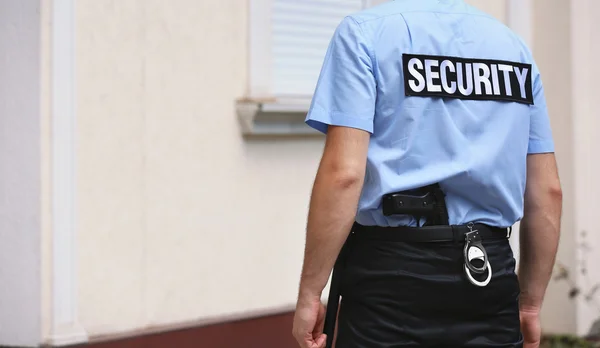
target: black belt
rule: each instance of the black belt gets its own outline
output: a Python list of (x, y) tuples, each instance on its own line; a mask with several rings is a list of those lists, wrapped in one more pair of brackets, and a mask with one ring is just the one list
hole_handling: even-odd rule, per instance
[[(447, 242), (464, 243), (465, 272), (473, 284), (479, 286), (486, 286), (492, 275), (485, 248), (481, 244), (482, 240), (498, 240), (510, 238), (512, 227), (504, 228), (493, 227), (483, 224), (451, 225), (440, 225), (420, 227), (395, 227), (365, 226), (355, 223), (352, 229), (350, 238), (357, 239), (380, 240), (390, 242), (420, 242), (424, 243), (441, 242)], [(345, 262), (348, 243), (345, 243), (341, 250), (334, 267), (332, 277), (324, 327), (324, 332), (327, 336), (326, 348), (332, 348), (339, 300), (341, 294), (342, 272), (345, 267)], [(470, 272), (481, 273), (488, 271), (488, 277), (483, 283), (474, 279)], [(471, 264), (472, 259), (481, 259), (484, 263), (484, 267), (476, 267)], [(471, 248), (479, 250), (471, 254)]]
[(469, 227), (467, 225), (439, 226), (411, 227), (403, 226), (397, 227), (365, 226), (355, 223), (352, 231), (355, 238), (390, 241), (405, 242), (421, 242), (425, 243), (438, 242), (464, 242), (466, 234), (473, 230), (477, 230), (479, 235), (483, 240), (492, 239), (505, 239), (510, 238), (511, 228), (503, 228), (493, 227), (483, 224), (474, 224)]

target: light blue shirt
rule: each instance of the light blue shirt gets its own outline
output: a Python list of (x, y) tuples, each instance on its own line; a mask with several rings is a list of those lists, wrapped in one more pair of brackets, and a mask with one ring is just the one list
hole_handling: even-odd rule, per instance
[[(395, 0), (345, 18), (338, 27), (330, 43), (306, 121), (309, 126), (326, 133), (329, 125), (357, 128), (371, 133), (364, 187), (360, 198), (356, 221), (360, 224), (386, 226), (415, 225), (414, 218), (406, 216), (384, 217), (381, 204), (383, 194), (418, 188), (438, 182), (446, 195), (450, 224), (477, 222), (500, 227), (509, 227), (522, 218), (526, 177), (526, 159), (528, 154), (555, 152), (540, 74), (530, 51), (518, 36), (496, 19), (458, 0)], [(423, 56), (411, 59), (412, 55)]]

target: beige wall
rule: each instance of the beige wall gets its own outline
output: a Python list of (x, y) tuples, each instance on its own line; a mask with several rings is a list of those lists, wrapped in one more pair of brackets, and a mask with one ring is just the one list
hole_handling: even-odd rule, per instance
[(41, 0), (39, 13), (40, 17), (40, 48), (41, 52), (40, 73), (40, 95), (41, 99), (40, 122), (41, 176), (40, 180), (41, 188), (40, 194), (41, 212), (41, 224), (40, 228), (41, 238), (40, 244), (41, 274), (41, 338), (51, 337), (52, 332), (52, 318), (53, 312), (52, 293), (53, 264), (52, 259), (53, 237), (52, 224), (53, 220), (52, 215), (52, 168), (52, 114), (51, 109), (52, 73), (51, 66), (53, 62), (50, 58), (52, 51), (52, 24), (51, 20), (52, 12), (52, 0)]
[(465, 2), (469, 3), (469, 4), (478, 8), (483, 11), (488, 13), (503, 22), (507, 22), (507, 0), (466, 0)]
[[(308, 196), (323, 143), (321, 138), (249, 140), (241, 138), (235, 114), (235, 100), (245, 95), (247, 83), (247, 2), (224, 0), (219, 2), (139, 0), (90, 0), (77, 2), (77, 163), (79, 318), (91, 337), (222, 318), (292, 306), (295, 298), (304, 234)], [(575, 265), (575, 201), (576, 165), (573, 155), (574, 130), (570, 89), (570, 40), (569, 1), (561, 0), (550, 6), (535, 0), (534, 53), (543, 75), (557, 144), (557, 153), (565, 194), (564, 233), (558, 258), (569, 265)], [(552, 283), (544, 310), (543, 325), (547, 331), (571, 332), (576, 330), (576, 307), (566, 296), (568, 289), (564, 283)], [(507, 23), (507, 1), (470, 0), (472, 4)]]
[[(598, 133), (600, 122), (598, 115), (597, 100), (600, 95), (600, 89), (597, 82), (600, 78), (600, 69), (597, 62), (597, 58), (600, 51), (597, 44), (589, 44), (597, 41), (600, 34), (600, 25), (595, 18), (600, 8), (600, 2), (593, 0), (581, 0), (572, 3), (571, 17), (573, 21), (571, 36), (572, 42), (571, 47), (574, 54), (581, 57), (572, 68), (572, 86), (574, 126), (574, 160), (576, 164), (575, 197), (575, 235), (576, 245), (586, 245), (587, 248), (576, 248), (576, 259), (581, 265), (576, 277), (583, 293), (577, 300), (577, 333), (582, 334), (587, 333), (592, 323), (600, 318), (600, 291), (596, 291), (591, 301), (586, 299), (594, 287), (600, 285), (600, 269), (596, 266), (600, 265), (600, 238), (596, 216), (600, 210), (600, 202), (596, 199), (600, 194), (600, 184), (598, 180), (600, 165), (598, 161), (600, 150), (600, 140)], [(583, 267), (587, 272), (580, 272)]]
[[(322, 138), (245, 140), (240, 137), (233, 101), (245, 94), (247, 82), (247, 2), (227, 0), (216, 2), (185, 0), (77, 0), (76, 76), (77, 98), (77, 285), (79, 292), (77, 315), (91, 337), (239, 316), (292, 306), (295, 296), (303, 243), (308, 196), (322, 146)], [(52, 264), (53, 242), (51, 194), (52, 169), (62, 164), (52, 162), (50, 96), (52, 92), (49, 9), (55, 0), (9, 2), (0, 1), (0, 66), (0, 87), (0, 108), (0, 129), (7, 130), (0, 143), (0, 284), (0, 344), (37, 345), (43, 339), (62, 337), (56, 326), (61, 303), (50, 301), (58, 279)], [(547, 2), (535, 0), (534, 53), (543, 75), (557, 146), (557, 153), (565, 194), (563, 229), (559, 260), (576, 270), (584, 254), (574, 247), (582, 242), (581, 231), (587, 231), (591, 252), (587, 254), (589, 277), (576, 276), (585, 294), (599, 277), (600, 245), (594, 219), (600, 207), (593, 198), (600, 194), (598, 156), (600, 140), (595, 133), (600, 126), (594, 104), (600, 90), (593, 82), (600, 77), (600, 70), (595, 63), (598, 47), (589, 44), (600, 34), (600, 25), (581, 19), (600, 10), (600, 4), (593, 0)], [(568, 301), (566, 283), (551, 283), (543, 314), (545, 331), (585, 333), (599, 312), (583, 299)], [(468, 1), (506, 22), (506, 1)]]
[(237, 0), (207, 1), (94, 0), (78, 2), (77, 14), (78, 224), (79, 309), (81, 322), (91, 336), (242, 314), (247, 311), (276, 309), (291, 306), (295, 300), (309, 194), (322, 146), (322, 138), (306, 139), (245, 140), (241, 138), (235, 111), (235, 100), (245, 94), (247, 82), (247, 3)]
[[(507, 16), (507, 0), (466, 0), (467, 3), (480, 9), (481, 10), (490, 14), (501, 21), (506, 22)], [(391, 0), (370, 0), (370, 4), (377, 5)]]
[[(536, 15), (534, 23), (534, 55), (542, 75), (556, 146), (556, 154), (564, 192), (562, 231), (562, 236), (559, 249), (558, 260), (570, 267), (575, 267), (575, 235), (574, 226), (575, 180), (576, 170), (573, 154), (573, 127), (570, 78), (571, 74), (570, 27), (570, 2), (566, 0), (554, 1), (552, 6), (548, 6), (546, 1), (536, 0), (534, 10)], [(542, 318), (542, 324), (545, 330), (555, 332), (576, 332), (576, 313), (574, 304), (567, 296), (569, 290), (567, 282), (551, 282), (545, 302)]]

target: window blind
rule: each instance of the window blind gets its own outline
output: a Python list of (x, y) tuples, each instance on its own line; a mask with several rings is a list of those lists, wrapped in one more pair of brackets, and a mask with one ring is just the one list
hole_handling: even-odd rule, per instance
[(309, 97), (313, 94), (328, 45), (336, 28), (345, 16), (361, 10), (366, 6), (366, 0), (272, 0), (272, 53), (272, 92), (277, 97)]

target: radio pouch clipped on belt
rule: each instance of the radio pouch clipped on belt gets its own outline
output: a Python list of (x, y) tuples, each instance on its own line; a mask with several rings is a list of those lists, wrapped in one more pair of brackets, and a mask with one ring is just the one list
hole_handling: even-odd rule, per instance
[(449, 225), (448, 214), (445, 202), (445, 196), (438, 183), (429, 186), (413, 190), (397, 192), (384, 195), (382, 201), (383, 214), (386, 216), (397, 215), (408, 215), (412, 216), (418, 221), (425, 217), (427, 221), (425, 226), (442, 225)]

